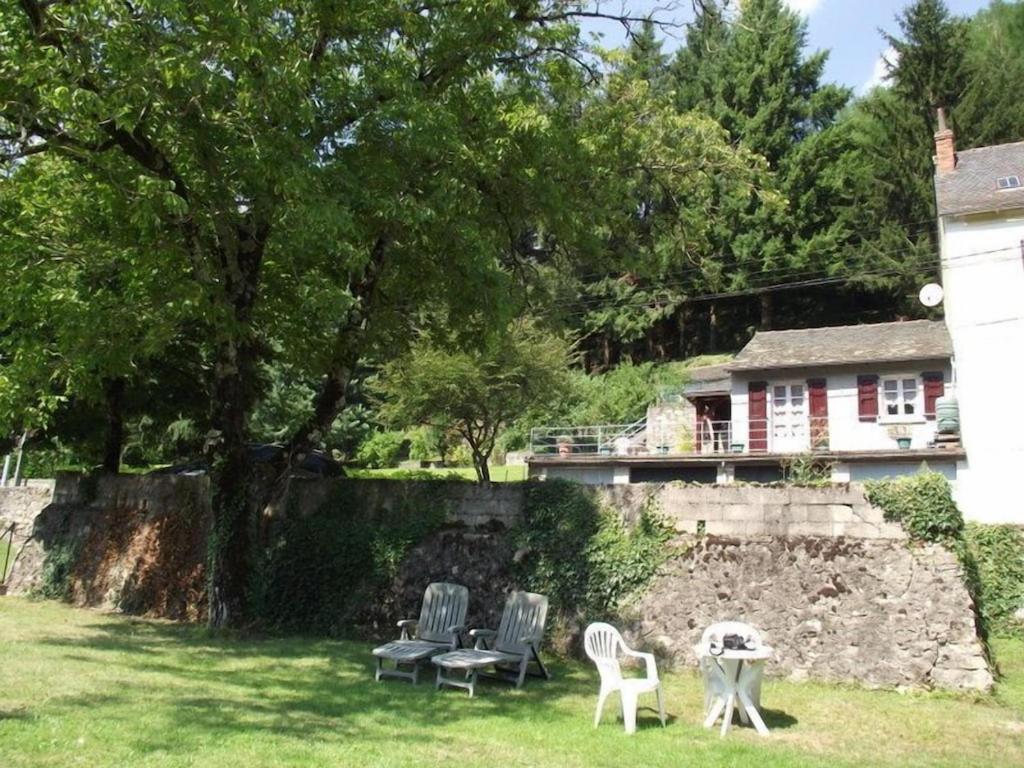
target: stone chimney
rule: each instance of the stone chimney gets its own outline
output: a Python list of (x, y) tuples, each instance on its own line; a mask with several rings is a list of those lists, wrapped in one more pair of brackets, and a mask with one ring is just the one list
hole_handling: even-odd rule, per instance
[(947, 125), (944, 109), (940, 107), (937, 112), (938, 122), (938, 129), (934, 135), (935, 145), (935, 162), (937, 173), (942, 174), (955, 170), (956, 164), (955, 138), (953, 132)]

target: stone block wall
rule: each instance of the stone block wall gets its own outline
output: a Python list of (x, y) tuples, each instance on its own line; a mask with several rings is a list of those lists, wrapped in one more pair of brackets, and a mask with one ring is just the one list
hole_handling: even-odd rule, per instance
[(725, 536), (839, 536), (868, 539), (906, 539), (906, 534), (898, 524), (886, 522), (882, 511), (868, 503), (862, 486), (856, 484), (815, 488), (797, 487), (697, 486), (669, 483), (606, 486), (597, 491), (606, 504), (621, 511), (627, 520), (634, 519), (645, 506), (652, 505), (671, 521), (679, 533), (697, 533), (702, 523), (705, 534)]
[(289, 500), (293, 510), (300, 514), (312, 512), (335, 498), (345, 496), (365, 510), (390, 509), (402, 504), (406, 499), (425, 496), (436, 498), (445, 506), (447, 522), (470, 526), (483, 526), (497, 523), (509, 528), (520, 518), (525, 501), (525, 483), (500, 483), (486, 487), (463, 481), (413, 481), (380, 479), (364, 480), (330, 479), (326, 480), (294, 480), (290, 489)]
[(646, 442), (648, 449), (652, 451), (659, 446), (668, 446), (671, 452), (679, 452), (693, 449), (693, 432), (696, 421), (695, 407), (688, 401), (673, 403), (659, 403), (648, 407), (646, 421)]

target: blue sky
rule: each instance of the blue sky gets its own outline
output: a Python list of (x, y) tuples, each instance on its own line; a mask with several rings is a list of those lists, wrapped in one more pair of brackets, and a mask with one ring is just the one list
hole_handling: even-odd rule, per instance
[[(810, 50), (828, 49), (830, 54), (826, 72), (826, 80), (850, 86), (860, 94), (867, 84), (874, 82), (884, 71), (879, 62), (886, 48), (878, 30), (896, 31), (896, 16), (911, 0), (786, 0), (787, 4), (807, 18)], [(614, 13), (624, 4), (631, 13), (642, 16), (668, 3), (662, 0), (601, 0), (602, 9)], [(621, 44), (625, 36), (616, 24), (589, 23), (584, 25), (585, 30), (603, 32), (606, 46)], [(988, 0), (945, 0), (953, 14), (970, 15), (988, 4)], [(683, 22), (689, 18), (689, 13), (679, 13), (675, 17)], [(675, 48), (679, 43), (667, 39), (665, 48)], [(685, 0), (678, 4), (688, 10), (690, 3)]]

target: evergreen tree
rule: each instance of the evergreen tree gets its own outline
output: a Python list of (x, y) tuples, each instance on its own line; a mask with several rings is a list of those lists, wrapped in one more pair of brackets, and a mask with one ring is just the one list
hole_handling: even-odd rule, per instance
[(1021, 97), (1021, 89), (1024, 82), (1024, 3), (995, 0), (990, 6), (971, 20), (965, 64), (968, 75), (967, 86), (955, 115), (959, 129), (958, 142), (963, 146), (982, 146), (1024, 140), (1024, 101)]
[(941, 107), (954, 114), (966, 87), (965, 55), (967, 40), (967, 21), (951, 16), (943, 0), (916, 0), (896, 19), (902, 37), (885, 33), (885, 39), (897, 53), (891, 76), (894, 90), (921, 115), (931, 133), (936, 127), (936, 110)]
[[(681, 109), (699, 109), (714, 118), (741, 146), (765, 158), (771, 174), (769, 193), (723, 196), (719, 203), (726, 213), (715, 237), (716, 252), (722, 263), (722, 282), (710, 290), (734, 290), (756, 288), (804, 274), (834, 273), (844, 265), (837, 259), (842, 245), (854, 234), (847, 221), (850, 204), (844, 158), (853, 150), (845, 133), (836, 128), (836, 118), (851, 96), (847, 89), (821, 82), (827, 54), (821, 51), (805, 57), (806, 23), (779, 0), (749, 0), (741, 5), (738, 17), (729, 23), (720, 4), (704, 3), (687, 39), (687, 46), (677, 57), (673, 70), (677, 80), (677, 102)], [(765, 292), (761, 301), (761, 327), (772, 326), (772, 295)]]

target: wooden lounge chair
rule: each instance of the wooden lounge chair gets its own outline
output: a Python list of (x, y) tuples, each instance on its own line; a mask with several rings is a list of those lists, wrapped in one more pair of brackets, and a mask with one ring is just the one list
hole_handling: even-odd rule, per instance
[[(527, 675), (551, 679), (539, 655), (549, 600), (543, 595), (519, 591), (508, 596), (498, 630), (478, 629), (470, 630), (470, 636), (475, 639), (474, 648), (449, 652), (433, 657), (432, 661), (437, 667), (436, 688), (446, 685), (467, 689), (472, 697), (480, 671), (492, 666), (495, 672), (489, 676), (515, 683), (517, 689), (521, 687)], [(449, 677), (446, 670), (460, 670), (465, 674), (462, 679)], [(529, 671), (530, 663), (536, 664), (538, 671)]]
[[(401, 638), (373, 649), (373, 654), (376, 659), (375, 680), (380, 681), (384, 676), (408, 679), (416, 685), (420, 664), (435, 655), (460, 648), (460, 633), (466, 630), (464, 623), (468, 605), (468, 589), (464, 586), (448, 583), (431, 583), (425, 591), (419, 619), (404, 619), (398, 622)], [(395, 663), (393, 668), (385, 668), (384, 663), (387, 659)], [(416, 627), (415, 638), (411, 636), (410, 627)]]

